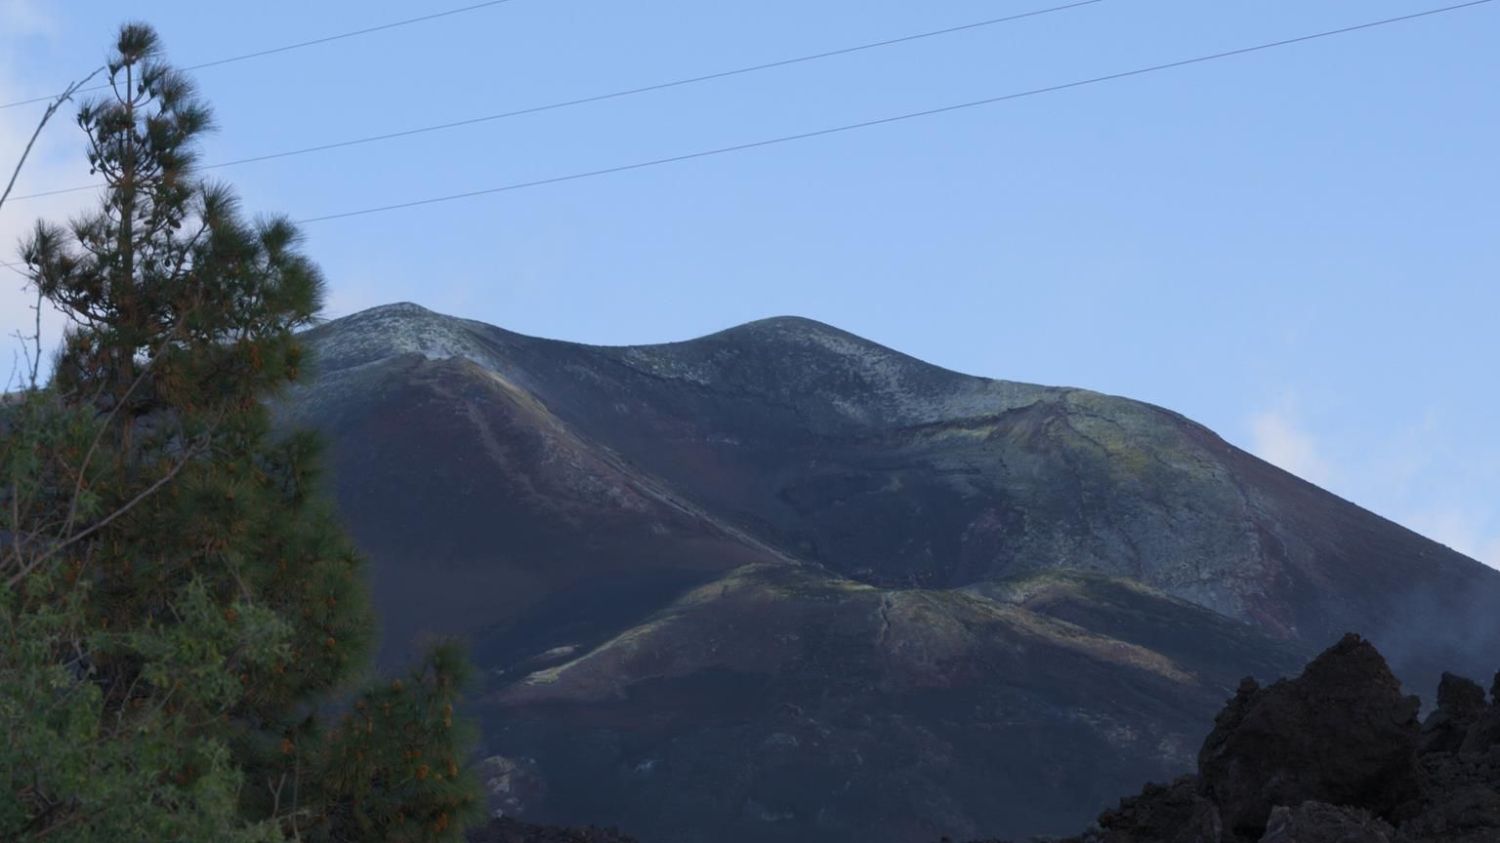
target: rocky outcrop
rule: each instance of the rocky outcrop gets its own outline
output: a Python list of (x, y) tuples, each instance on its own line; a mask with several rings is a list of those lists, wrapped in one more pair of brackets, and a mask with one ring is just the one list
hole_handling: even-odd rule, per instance
[(1099, 823), (1109, 843), (1200, 843), (1219, 840), (1222, 835), (1222, 823), (1218, 808), (1201, 794), (1197, 778), (1186, 775), (1168, 786), (1148, 784), (1139, 796), (1122, 800), (1119, 807), (1100, 816)]
[(1361, 808), (1390, 819), (1418, 797), (1417, 752), (1419, 699), (1402, 695), (1401, 686), (1373, 645), (1351, 634), (1309, 664), (1300, 677), (1262, 689), (1248, 679), (1220, 716), (1199, 754), (1200, 793), (1218, 806), (1229, 839), (1256, 839), (1264, 832), (1271, 808), (1311, 800)]
[(1442, 676), (1437, 692), (1437, 708), (1422, 726), (1421, 747), (1424, 752), (1451, 752), (1461, 749), (1470, 729), (1484, 716), (1486, 708), (1484, 689), (1474, 681), (1445, 672)]
[(1167, 785), (1151, 785), (1100, 816), (1094, 827), (1069, 843), (1495, 843), (1500, 840), (1500, 681), (1487, 701), (1480, 685), (1449, 673), (1441, 681), (1435, 708), (1422, 723), (1416, 719), (1420, 701), (1404, 694), (1379, 653), (1369, 642), (1351, 633), (1310, 663), (1300, 676), (1263, 688), (1247, 678), (1219, 716), (1199, 755), (1199, 772)]
[(1266, 832), (1259, 843), (1405, 843), (1408, 839), (1387, 823), (1361, 810), (1309, 801), (1293, 809), (1282, 805), (1273, 809), (1268, 819)]

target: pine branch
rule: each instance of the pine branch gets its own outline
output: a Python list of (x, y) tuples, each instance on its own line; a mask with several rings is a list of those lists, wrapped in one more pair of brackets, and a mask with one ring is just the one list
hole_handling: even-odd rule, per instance
[(120, 507), (90, 526), (67, 538), (59, 541), (27, 563), (18, 571), (10, 576), (7, 581), (9, 587), (14, 587), (42, 564), (68, 547), (97, 532), (129, 512), (175, 478), (180, 471), (207, 445), (206, 440), (201, 439), (186, 449), (182, 456), (169, 471)]

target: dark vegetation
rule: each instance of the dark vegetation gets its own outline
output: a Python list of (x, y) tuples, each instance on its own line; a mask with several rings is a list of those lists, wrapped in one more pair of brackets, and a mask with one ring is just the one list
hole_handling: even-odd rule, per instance
[(48, 383), (38, 383), (35, 364), (22, 390), (8, 394), (0, 414), (0, 839), (66, 841), (456, 840), (481, 809), (476, 779), (462, 767), (468, 742), (452, 711), (467, 665), (453, 646), (438, 646), (399, 680), (367, 677), (374, 627), (362, 559), (319, 494), (318, 441), (308, 433), (273, 433), (266, 401), (305, 371), (297, 330), (312, 323), (322, 301), (322, 278), (299, 248), (299, 233), (282, 217), (245, 221), (229, 188), (195, 177), (196, 141), (212, 121), (188, 79), (161, 60), (156, 36), (147, 26), (124, 26), (107, 66), (108, 93), (78, 111), (92, 170), (106, 183), (99, 209), (64, 226), (40, 222), (21, 252), (37, 296), (72, 319)]

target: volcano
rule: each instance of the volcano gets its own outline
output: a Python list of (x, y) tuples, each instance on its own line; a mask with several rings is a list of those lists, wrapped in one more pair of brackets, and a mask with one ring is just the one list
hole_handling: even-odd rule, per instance
[(482, 677), (468, 710), (481, 724), (493, 808), (526, 821), (621, 826), (648, 843), (923, 840), (1075, 832), (1104, 804), (1192, 768), (1200, 737), (1243, 678), (1287, 675), (1350, 629), (1376, 642), (1403, 682), (1431, 688), (1443, 668), (1487, 676), (1500, 643), (1500, 574), (1258, 459), (1180, 415), (1148, 404), (1080, 389), (1037, 386), (954, 373), (813, 320), (775, 317), (681, 343), (611, 348), (536, 338), (398, 303), (326, 323), (303, 335), (316, 370), (277, 405), (281, 424), (315, 427), (327, 436), (330, 490), (354, 539), (368, 557), (386, 665), (401, 664), (433, 635), (465, 638)]

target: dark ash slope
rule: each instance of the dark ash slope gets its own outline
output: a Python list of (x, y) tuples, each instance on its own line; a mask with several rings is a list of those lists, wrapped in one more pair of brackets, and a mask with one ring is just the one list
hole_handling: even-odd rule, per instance
[(1194, 742), (1241, 675), (1279, 676), (1347, 628), (1375, 638), (1407, 681), (1434, 682), (1439, 664), (1478, 673), (1499, 647), (1500, 575), (1236, 450), (1204, 428), (1161, 408), (1084, 391), (994, 381), (948, 372), (814, 321), (774, 318), (680, 344), (612, 349), (538, 339), (397, 304), (338, 320), (307, 335), (320, 367), (314, 383), (286, 400), (283, 417), (329, 432), (336, 492), (349, 527), (372, 558), (389, 659), (401, 658), (424, 633), (468, 635), (488, 681), (478, 705), (492, 753), (509, 757), (496, 798), (527, 819), (620, 825), (649, 841), (899, 840), (1076, 829), (1095, 804), (1190, 767)]

